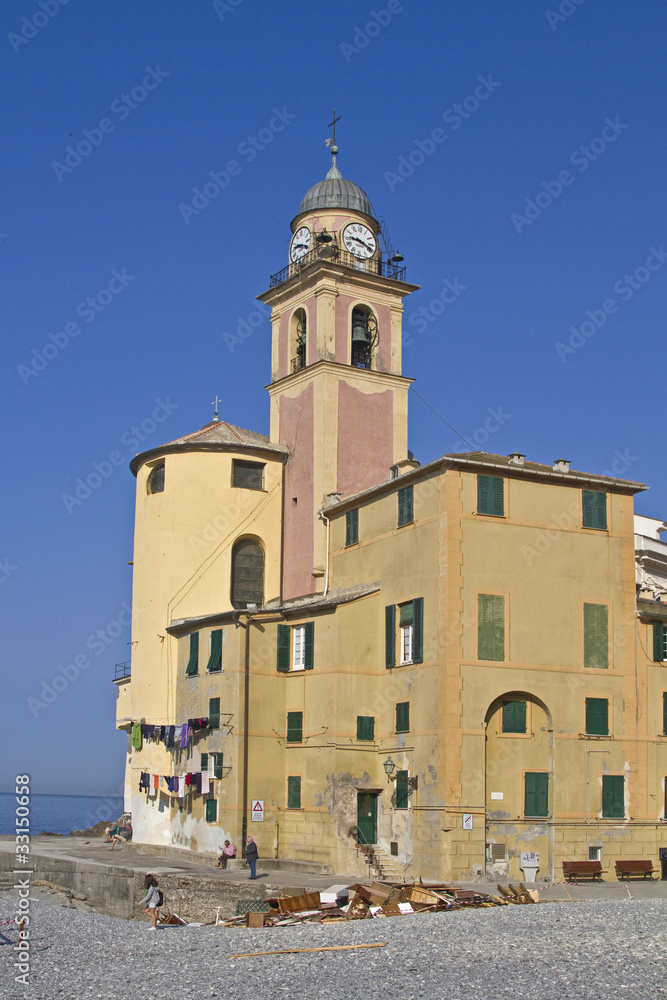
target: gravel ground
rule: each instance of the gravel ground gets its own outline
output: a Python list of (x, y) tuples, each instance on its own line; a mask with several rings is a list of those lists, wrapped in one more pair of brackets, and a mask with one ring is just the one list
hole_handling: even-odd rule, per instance
[[(0, 946), (0, 996), (54, 1000), (88, 998), (115, 1000), (227, 998), (242, 1000), (286, 997), (290, 1000), (337, 1000), (341, 998), (446, 998), (452, 1000), (521, 998), (546, 1000), (630, 998), (653, 998), (666, 994), (667, 938), (664, 927), (667, 916), (667, 900), (557, 903), (381, 919), (323, 926), (314, 924), (270, 929), (195, 927), (163, 927), (151, 932), (145, 922), (129, 922), (62, 905), (65, 897), (40, 894), (31, 904), (31, 968), (29, 988), (13, 982), (13, 948)], [(238, 959), (229, 956), (240, 952), (388, 941), (384, 948)], [(13, 899), (2, 893), (0, 917), (11, 915)]]

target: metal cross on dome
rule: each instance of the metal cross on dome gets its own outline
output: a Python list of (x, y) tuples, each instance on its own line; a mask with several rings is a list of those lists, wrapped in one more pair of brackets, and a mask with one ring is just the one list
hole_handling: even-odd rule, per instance
[(214, 414), (214, 421), (219, 421), (218, 408), (219, 403), (222, 401), (216, 394), (215, 400), (213, 401), (211, 405), (214, 405), (215, 409)]
[(328, 146), (336, 146), (336, 123), (341, 120), (341, 116), (336, 117), (336, 112), (334, 107), (333, 114), (333, 120), (328, 127), (331, 128), (333, 127), (333, 139), (329, 138), (325, 141)]

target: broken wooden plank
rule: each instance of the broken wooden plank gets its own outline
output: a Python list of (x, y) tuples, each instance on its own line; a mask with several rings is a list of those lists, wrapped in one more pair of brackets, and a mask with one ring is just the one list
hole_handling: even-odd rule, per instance
[(230, 955), (229, 959), (236, 959), (249, 957), (268, 956), (284, 954), (306, 953), (324, 951), (352, 950), (356, 949), (385, 947), (389, 942), (384, 942), (359, 944), (349, 945), (327, 946), (308, 948), (296, 948), (268, 951)]

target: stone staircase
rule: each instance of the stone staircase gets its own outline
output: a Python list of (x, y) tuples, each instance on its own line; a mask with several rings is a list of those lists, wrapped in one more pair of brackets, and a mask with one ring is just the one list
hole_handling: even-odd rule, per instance
[(400, 863), (397, 859), (392, 857), (380, 847), (373, 845), (372, 847), (359, 845), (369, 867), (369, 873), (371, 873), (380, 880), (400, 881), (406, 878), (406, 866)]

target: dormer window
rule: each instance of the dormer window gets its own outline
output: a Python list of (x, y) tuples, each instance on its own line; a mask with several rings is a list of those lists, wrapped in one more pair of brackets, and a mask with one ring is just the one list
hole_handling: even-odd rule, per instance
[(165, 487), (165, 463), (163, 461), (153, 466), (148, 476), (146, 489), (148, 494), (154, 494), (163, 492)]
[(352, 313), (351, 360), (352, 367), (368, 369), (372, 368), (372, 359), (373, 351), (377, 343), (378, 332), (376, 319), (369, 308), (364, 306), (357, 306)]

